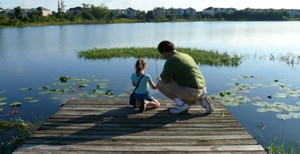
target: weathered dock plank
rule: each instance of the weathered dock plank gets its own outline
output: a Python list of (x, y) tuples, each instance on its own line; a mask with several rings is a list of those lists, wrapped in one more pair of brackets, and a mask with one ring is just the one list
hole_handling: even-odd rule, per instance
[(123, 99), (105, 99), (101, 100), (91, 99), (71, 99), (65, 104), (46, 122), (33, 134), (25, 141), (25, 143), (14, 152), (15, 154), (32, 153), (46, 154), (53, 153), (150, 153), (210, 153), (214, 154), (221, 153), (266, 153), (262, 146), (258, 145), (251, 135), (246, 131), (225, 107), (218, 102), (214, 102), (215, 110), (211, 115), (204, 115), (204, 109), (198, 106), (192, 107), (187, 114), (170, 115), (167, 108), (173, 105), (169, 100), (162, 100), (162, 107), (155, 109), (151, 109), (141, 113), (127, 105), (127, 100)]

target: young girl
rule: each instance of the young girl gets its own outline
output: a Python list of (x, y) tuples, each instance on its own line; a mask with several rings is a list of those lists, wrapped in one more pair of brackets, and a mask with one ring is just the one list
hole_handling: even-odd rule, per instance
[(146, 68), (147, 64), (145, 60), (141, 58), (140, 58), (136, 61), (135, 68), (136, 72), (131, 75), (132, 85), (135, 87), (137, 84), (140, 78), (142, 77), (142, 78), (138, 86), (135, 91), (135, 96), (140, 103), (139, 108), (140, 112), (146, 111), (145, 110), (147, 106), (151, 106), (153, 108), (157, 108), (161, 105), (160, 104), (154, 97), (150, 95), (149, 90), (149, 85), (150, 85), (152, 89), (157, 89), (155, 84), (153, 82), (150, 75), (149, 74), (145, 74), (144, 72)]

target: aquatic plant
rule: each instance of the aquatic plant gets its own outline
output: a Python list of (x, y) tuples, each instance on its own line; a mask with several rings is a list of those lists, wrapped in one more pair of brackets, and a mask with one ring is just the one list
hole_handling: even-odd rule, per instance
[(66, 83), (67, 82), (69, 78), (65, 76), (60, 77), (59, 79), (62, 83)]
[[(140, 48), (133, 47), (129, 48), (96, 48), (90, 49), (86, 51), (81, 51), (78, 53), (78, 57), (93, 60), (100, 59), (121, 58), (126, 58), (130, 57), (141, 58), (139, 57), (145, 58), (149, 58), (160, 59), (162, 58), (156, 48)], [(226, 51), (225, 53), (221, 53), (214, 51), (208, 51), (196, 49), (188, 48), (177, 48), (178, 51), (188, 54), (193, 57), (196, 63), (205, 65), (216, 66), (238, 66), (241, 62), (241, 56), (235, 55), (229, 55)]]
[[(260, 113), (267, 112), (276, 112), (275, 117), (281, 120), (296, 119), (300, 119), (300, 102), (296, 102), (293, 104), (288, 104), (284, 102), (272, 101), (272, 99), (277, 99), (300, 98), (300, 89), (291, 85), (286, 84), (277, 80), (272, 80), (272, 82), (267, 84), (267, 83), (263, 84), (259, 83), (254, 83), (250, 79), (256, 80), (259, 78), (252, 75), (242, 75), (235, 79), (231, 79), (236, 83), (228, 83), (227, 86), (233, 86), (233, 88), (225, 90), (219, 93), (210, 95), (213, 99), (219, 100), (223, 105), (232, 106), (239, 106), (245, 103), (252, 102), (252, 106), (253, 105), (258, 107), (256, 111)], [(272, 95), (264, 96), (263, 95), (259, 96), (255, 96), (249, 97), (248, 94), (251, 94), (255, 89), (263, 88), (276, 89), (281, 92), (276, 92)], [(253, 83), (251, 84), (245, 82), (246, 79)], [(267, 98), (269, 100), (263, 100), (263, 98)]]
[(8, 130), (14, 130), (15, 134), (9, 143), (0, 143), (2, 144), (2, 148), (0, 149), (0, 153), (10, 153), (13, 151), (23, 143), (28, 136), (29, 136), (38, 128), (44, 123), (44, 120), (39, 119), (34, 122), (35, 123), (29, 122), (27, 122), (19, 118), (17, 118), (15, 119), (10, 121), (0, 120), (0, 133), (2, 133)]
[(271, 143), (269, 147), (266, 148), (269, 154), (296, 154), (300, 152), (300, 148), (298, 144), (299, 143), (295, 143), (287, 144), (283, 141), (282, 143), (278, 144), (276, 142), (276, 137)]

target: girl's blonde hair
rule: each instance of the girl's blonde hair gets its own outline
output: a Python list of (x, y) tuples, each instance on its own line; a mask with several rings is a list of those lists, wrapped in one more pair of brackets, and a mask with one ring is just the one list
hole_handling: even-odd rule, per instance
[(136, 61), (135, 67), (137, 76), (139, 76), (139, 73), (146, 68), (147, 64), (147, 63), (144, 59), (140, 58)]

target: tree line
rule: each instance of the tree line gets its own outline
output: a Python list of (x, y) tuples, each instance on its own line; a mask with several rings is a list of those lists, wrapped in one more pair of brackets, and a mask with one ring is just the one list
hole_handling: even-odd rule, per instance
[[(0, 14), (0, 25), (9, 26), (17, 26), (35, 24), (62, 24), (66, 23), (70, 24), (75, 23), (111, 23), (118, 22), (118, 20), (127, 18), (124, 14), (115, 18), (114, 12), (104, 5), (96, 6), (88, 4), (82, 4), (82, 8), (80, 12), (72, 13), (65, 12), (65, 6), (61, 0), (61, 3), (58, 3), (58, 8), (57, 12), (52, 12), (52, 14), (48, 16), (43, 16), (41, 11), (26, 12), (19, 6), (14, 8), (14, 14)], [(231, 14), (221, 13), (216, 14), (215, 16), (211, 16), (207, 14), (203, 14), (202, 12), (197, 12), (196, 18), (190, 18), (189, 15), (183, 16), (182, 19), (188, 20), (213, 20), (236, 21), (283, 21), (292, 20), (288, 12), (284, 10), (258, 11), (254, 11), (246, 9), (237, 11)], [(157, 22), (174, 21), (179, 20), (172, 16), (158, 17), (154, 17), (151, 10), (146, 12), (137, 10), (135, 19), (130, 19), (123, 21), (126, 22), (130, 21), (139, 22)], [(297, 18), (299, 21), (299, 16)]]
[(39, 11), (33, 11), (27, 12), (19, 6), (14, 8), (14, 14), (0, 14), (0, 25), (9, 26), (17, 26), (35, 24), (48, 24), (71, 23), (82, 23), (86, 22), (105, 23), (112, 23), (114, 20), (114, 13), (105, 6), (104, 5), (98, 6), (90, 5), (86, 4), (82, 4), (82, 10), (79, 12), (74, 14), (72, 13), (65, 12), (64, 8), (65, 6), (62, 0), (62, 3), (58, 3), (58, 11), (56, 12), (53, 11), (51, 15), (47, 16), (43, 16), (42, 12), (38, 10)]

